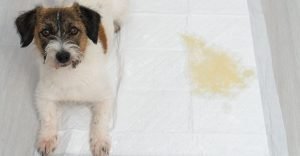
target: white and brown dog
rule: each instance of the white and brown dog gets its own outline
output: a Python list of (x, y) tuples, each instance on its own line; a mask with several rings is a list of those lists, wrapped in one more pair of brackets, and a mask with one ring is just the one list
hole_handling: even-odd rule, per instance
[(64, 7), (47, 8), (40, 6), (21, 15), (15, 21), (16, 26), (21, 38), (21, 46), (26, 48), (33, 40), (37, 48), (40, 73), (40, 78), (36, 90), (36, 105), (40, 120), (40, 126), (37, 144), (37, 148), (41, 155), (46, 156), (50, 155), (55, 149), (57, 145), (57, 111), (58, 105), (66, 102), (79, 103), (88, 103), (91, 109), (92, 115), (92, 120), (90, 126), (90, 146), (93, 156), (105, 156), (109, 155), (110, 148), (109, 123), (111, 115), (111, 110), (114, 100), (113, 91), (107, 72), (107, 55), (112, 47), (114, 32), (119, 30), (124, 16), (126, 12), (127, 0), (82, 0), (77, 3)]

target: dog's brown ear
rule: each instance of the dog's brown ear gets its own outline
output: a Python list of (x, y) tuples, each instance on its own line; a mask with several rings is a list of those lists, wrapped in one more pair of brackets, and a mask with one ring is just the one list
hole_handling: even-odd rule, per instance
[(77, 8), (77, 9), (79, 12), (80, 17), (85, 26), (87, 35), (95, 44), (97, 44), (98, 38), (99, 28), (101, 17), (98, 13), (90, 9), (80, 5), (77, 3), (75, 3), (73, 7)]
[(34, 31), (36, 23), (36, 10), (38, 9), (33, 9), (18, 16), (15, 22), (15, 24), (17, 28), (17, 30), (20, 36), (21, 40), (20, 45), (21, 43), (21, 47), (25, 47), (29, 45), (32, 41), (34, 37)]

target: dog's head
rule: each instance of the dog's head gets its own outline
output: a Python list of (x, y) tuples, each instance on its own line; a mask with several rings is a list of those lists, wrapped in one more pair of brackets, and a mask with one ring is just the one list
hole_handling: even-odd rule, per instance
[(44, 59), (45, 63), (57, 68), (66, 66), (71, 65), (75, 68), (77, 64), (81, 62), (81, 58), (84, 56), (84, 52), (87, 45), (89, 39), (95, 44), (97, 45), (100, 22), (100, 15), (96, 12), (88, 8), (78, 5), (80, 4), (75, 3), (72, 7), (58, 8), (48, 8), (38, 7), (23, 14), (18, 17), (15, 22), (17, 30), (20, 35), (21, 41), (21, 46), (24, 47), (28, 46), (33, 40), (41, 53), (41, 59)]

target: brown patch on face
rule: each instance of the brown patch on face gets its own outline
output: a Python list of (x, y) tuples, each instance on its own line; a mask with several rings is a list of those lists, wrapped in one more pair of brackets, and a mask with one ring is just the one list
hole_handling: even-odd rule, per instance
[(87, 44), (88, 37), (86, 35), (82, 35), (79, 40), (80, 44), (79, 43), (80, 49), (81, 52), (85, 52), (85, 51)]
[(80, 47), (80, 51), (83, 52), (85, 51), (87, 44), (87, 38), (85, 27), (75, 6), (64, 8), (37, 8), (36, 25), (34, 33), (34, 37), (35, 43), (39, 50), (43, 53), (46, 47), (51, 40), (55, 40), (59, 41), (63, 43), (68, 42), (78, 45)]
[[(38, 15), (36, 15), (36, 24), (34, 32), (34, 42), (37, 47), (39, 50), (39, 51), (43, 53), (44, 51), (44, 50), (42, 47), (41, 41), (42, 42), (39, 37), (39, 30), (43, 29), (41, 27), (40, 21), (41, 23), (42, 19), (41, 21), (41, 15), (38, 16)], [(37, 13), (36, 14), (38, 14), (39, 11), (40, 13), (42, 9), (43, 8), (40, 7), (36, 8), (36, 10)]]
[(99, 38), (104, 50), (104, 53), (108, 52), (107, 51), (107, 38), (105, 32), (105, 30), (102, 24), (100, 24), (99, 33)]

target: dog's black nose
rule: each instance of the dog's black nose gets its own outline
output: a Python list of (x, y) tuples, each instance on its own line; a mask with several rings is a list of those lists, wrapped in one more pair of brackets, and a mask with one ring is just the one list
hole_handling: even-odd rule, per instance
[(56, 55), (56, 60), (57, 58), (58, 62), (63, 63), (65, 63), (69, 61), (70, 57), (70, 53), (65, 51), (61, 51), (63, 52), (58, 52)]

